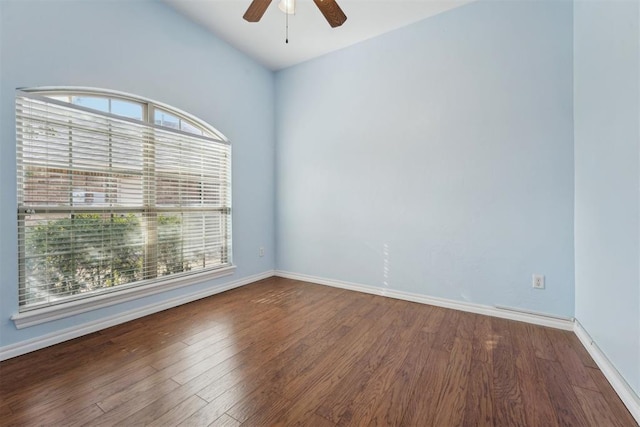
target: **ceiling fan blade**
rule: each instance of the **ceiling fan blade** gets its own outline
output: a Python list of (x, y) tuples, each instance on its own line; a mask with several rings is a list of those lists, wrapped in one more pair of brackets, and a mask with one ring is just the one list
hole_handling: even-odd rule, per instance
[(340, 26), (348, 19), (340, 7), (335, 0), (313, 0), (322, 13), (332, 28)]
[(272, 0), (253, 0), (245, 13), (243, 17), (246, 21), (251, 22), (257, 22), (261, 19)]

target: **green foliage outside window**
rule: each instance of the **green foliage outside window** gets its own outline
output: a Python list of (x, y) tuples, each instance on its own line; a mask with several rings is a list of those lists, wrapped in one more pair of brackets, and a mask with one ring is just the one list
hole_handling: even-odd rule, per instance
[[(29, 257), (26, 264), (28, 282), (50, 295), (71, 295), (97, 289), (135, 282), (144, 279), (144, 245), (140, 220), (135, 214), (105, 216), (100, 214), (85, 213), (41, 223), (27, 229), (27, 253)], [(157, 262), (158, 274), (166, 275), (187, 270), (188, 261), (184, 259), (182, 247), (182, 222), (180, 217), (159, 215), (158, 220), (158, 251)]]
[(180, 217), (159, 215), (158, 220), (158, 265), (159, 269), (158, 274), (165, 275), (182, 272), (190, 270), (189, 264), (189, 260), (184, 257), (184, 249), (182, 243), (182, 222)]

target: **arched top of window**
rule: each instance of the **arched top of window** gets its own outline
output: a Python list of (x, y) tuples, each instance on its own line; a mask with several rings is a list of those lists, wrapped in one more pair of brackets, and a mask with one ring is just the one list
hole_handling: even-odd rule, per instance
[(102, 89), (78, 87), (41, 87), (35, 88), (20, 89), (21, 91), (32, 93), (79, 107), (150, 124), (201, 136), (227, 141), (223, 134), (204, 121), (188, 113), (159, 102), (126, 93)]

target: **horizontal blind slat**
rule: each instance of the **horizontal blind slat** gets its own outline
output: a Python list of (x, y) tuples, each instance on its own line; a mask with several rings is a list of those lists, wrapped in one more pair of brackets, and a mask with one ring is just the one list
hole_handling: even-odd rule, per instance
[(128, 287), (162, 281), (166, 278), (230, 265), (230, 145), (225, 141), (175, 130), (91, 110), (33, 94), (19, 93), (16, 99), (17, 146), (18, 240), (21, 266), (20, 311), (38, 308)]

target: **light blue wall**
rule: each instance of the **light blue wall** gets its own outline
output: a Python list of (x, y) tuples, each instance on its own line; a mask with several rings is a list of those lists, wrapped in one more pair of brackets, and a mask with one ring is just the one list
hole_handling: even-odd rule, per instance
[[(0, 343), (0, 347), (181, 295), (198, 292), (215, 285), (274, 270), (274, 174), (273, 165), (275, 138), (273, 106), (274, 100), (274, 78), (272, 73), (187, 20), (163, 4), (155, 1), (14, 1), (0, 0)], [(15, 87), (66, 85), (107, 88), (136, 94), (168, 104), (193, 114), (213, 125), (231, 140), (233, 148), (233, 197), (234, 263), (239, 267), (233, 276), (54, 322), (17, 331), (9, 317), (17, 311), (16, 191), (14, 95)], [(258, 258), (259, 246), (266, 247), (266, 257)]]
[[(276, 74), (277, 111), (277, 266), (280, 270), (474, 303), (508, 306), (565, 316), (574, 315), (572, 57), (572, 6), (570, 2), (477, 2)], [(531, 273), (546, 274), (547, 290), (532, 290)]]
[(575, 230), (576, 252), (576, 316), (598, 345), (638, 394), (640, 394), (640, 156), (640, 58), (639, 5), (637, 1), (601, 1), (597, 2), (575, 2), (574, 10), (575, 126)]

